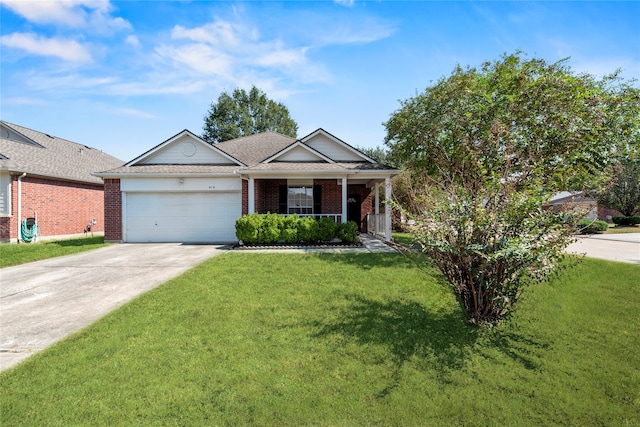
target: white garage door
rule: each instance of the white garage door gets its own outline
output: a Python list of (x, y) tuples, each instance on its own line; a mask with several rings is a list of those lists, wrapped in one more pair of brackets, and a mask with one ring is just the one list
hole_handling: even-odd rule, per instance
[(235, 220), (241, 216), (241, 192), (230, 192), (228, 193), (127, 193), (126, 198), (125, 241), (130, 242), (229, 242), (237, 240), (235, 236)]

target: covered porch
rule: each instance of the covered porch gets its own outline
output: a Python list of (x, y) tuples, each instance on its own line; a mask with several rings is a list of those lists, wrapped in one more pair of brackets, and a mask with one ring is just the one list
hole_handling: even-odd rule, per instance
[[(296, 175), (287, 177), (278, 177), (243, 174), (243, 214), (260, 213), (296, 214), (300, 216), (327, 217), (341, 223), (352, 221), (357, 223), (360, 231), (380, 235), (387, 241), (391, 241), (391, 211), (383, 202), (392, 198), (391, 175), (385, 174), (374, 176), (343, 175), (337, 177)], [(377, 218), (373, 222), (370, 218)]]

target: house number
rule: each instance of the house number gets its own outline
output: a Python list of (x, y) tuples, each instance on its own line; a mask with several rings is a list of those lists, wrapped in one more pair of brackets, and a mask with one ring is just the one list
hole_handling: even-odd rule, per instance
[(211, 185), (207, 188), (211, 189), (215, 189), (215, 186), (213, 185)]

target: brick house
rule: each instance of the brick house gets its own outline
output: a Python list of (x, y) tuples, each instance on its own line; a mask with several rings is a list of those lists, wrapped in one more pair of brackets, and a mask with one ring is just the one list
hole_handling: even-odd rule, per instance
[(92, 231), (99, 232), (104, 231), (104, 185), (101, 179), (92, 175), (94, 171), (117, 167), (125, 163), (96, 149), (0, 120), (0, 242), (19, 241), (23, 221), (28, 218), (37, 218), (38, 238), (54, 239), (82, 235), (88, 224), (95, 220)]
[[(402, 172), (379, 163), (322, 129), (297, 140), (271, 131), (210, 145), (186, 129), (120, 167), (94, 174), (105, 179), (105, 240), (119, 242), (235, 242), (235, 222), (242, 214), (261, 213), (297, 214), (301, 216), (329, 217), (338, 222), (355, 221), (362, 231), (378, 232), (390, 240), (391, 227), (390, 210), (381, 209), (381, 200), (391, 198), (391, 177)], [(377, 225), (378, 229), (371, 230), (369, 224)]]

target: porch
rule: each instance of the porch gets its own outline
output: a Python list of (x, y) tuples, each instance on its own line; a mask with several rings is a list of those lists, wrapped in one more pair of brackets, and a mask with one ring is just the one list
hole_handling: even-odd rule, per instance
[[(352, 179), (344, 176), (336, 179), (302, 178), (275, 179), (249, 177), (243, 179), (243, 214), (260, 213), (296, 214), (300, 216), (311, 216), (317, 218), (328, 217), (339, 223), (350, 221), (357, 222), (360, 232), (382, 235), (387, 241), (391, 241), (391, 220), (390, 209), (381, 209), (381, 195), (386, 200), (391, 198), (391, 177), (387, 176), (375, 179)], [(369, 220), (373, 215), (376, 219), (373, 224)]]

